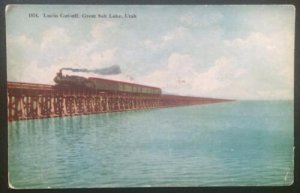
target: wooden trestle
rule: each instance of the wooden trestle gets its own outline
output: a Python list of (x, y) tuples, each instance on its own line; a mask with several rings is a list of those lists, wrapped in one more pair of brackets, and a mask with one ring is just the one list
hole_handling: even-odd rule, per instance
[(227, 100), (207, 98), (170, 95), (161, 95), (133, 93), (119, 92), (112, 92), (99, 90), (83, 89), (84, 88), (57, 87), (50, 85), (12, 82), (7, 82), (8, 121), (35, 119), (79, 115), (94, 114), (99, 113), (146, 109), (175, 106), (186, 105), (192, 105), (209, 103), (222, 102)]

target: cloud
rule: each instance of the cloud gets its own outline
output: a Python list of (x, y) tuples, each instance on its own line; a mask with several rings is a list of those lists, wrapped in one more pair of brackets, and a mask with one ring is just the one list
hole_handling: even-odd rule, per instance
[(172, 31), (166, 33), (162, 38), (162, 39), (164, 42), (168, 42), (176, 40), (181, 38), (185, 36), (187, 32), (187, 29), (181, 26), (178, 27)]
[(184, 95), (192, 95), (213, 96), (215, 90), (219, 89), (223, 89), (230, 85), (233, 81), (239, 78), (243, 75), (244, 71), (236, 66), (229, 58), (223, 57), (216, 60), (213, 66), (205, 70), (196, 70), (195, 66), (197, 65), (193, 57), (187, 54), (174, 53), (169, 56), (166, 67), (149, 74), (144, 77), (142, 81), (148, 84), (153, 84), (162, 87), (165, 92), (169, 92)]
[(176, 85), (179, 80), (183, 77), (188, 77), (189, 73), (193, 73), (193, 60), (190, 55), (186, 54), (177, 53), (173, 53), (168, 57), (167, 61), (167, 65), (163, 68), (156, 70), (145, 76), (142, 80), (145, 82), (150, 83), (164, 87), (172, 85)]
[[(253, 67), (255, 70), (255, 66), (241, 66), (236, 58), (223, 56), (215, 60), (214, 64), (209, 68), (197, 70), (194, 66), (202, 65), (194, 61), (193, 56), (186, 54), (174, 53), (169, 56), (166, 66), (147, 75), (139, 80), (145, 84), (154, 85), (162, 88), (164, 92), (169, 93), (184, 95), (215, 97), (237, 99), (291, 99), (293, 93), (292, 89), (286, 86), (279, 87), (276, 82), (279, 77), (274, 77), (273, 71), (270, 76), (268, 72), (257, 74), (253, 73)], [(286, 80), (278, 80), (282, 82)], [(269, 79), (271, 81), (265, 81)]]
[(162, 43), (158, 43), (148, 39), (144, 41), (144, 45), (148, 48), (152, 49), (153, 50), (157, 49), (162, 47), (164, 45)]
[(64, 44), (68, 43), (70, 40), (70, 38), (67, 33), (65, 29), (61, 27), (53, 27), (43, 32), (41, 41), (40, 46), (42, 50), (45, 50), (53, 48), (58, 48)]
[[(276, 96), (279, 93), (285, 93), (279, 97), (288, 98), (293, 98), (293, 73), (294, 69), (293, 64), (294, 64), (293, 57), (294, 52), (293, 39), (294, 39), (293, 34), (284, 32), (275, 32), (267, 35), (262, 33), (254, 32), (243, 38), (237, 38), (231, 41), (224, 41), (225, 47), (229, 49), (228, 54), (235, 58), (238, 63), (248, 72), (243, 79), (244, 85), (253, 89), (258, 90), (256, 94), (262, 96), (258, 93), (266, 93), (265, 98)], [(269, 96), (272, 91), (274, 96)]]
[(34, 41), (32, 39), (25, 35), (21, 35), (16, 37), (8, 35), (7, 40), (7, 44), (8, 46), (13, 45), (17, 45), (24, 48), (29, 47), (30, 47), (30, 48), (34, 46)]
[(115, 61), (115, 58), (118, 51), (118, 49), (114, 48), (113, 49), (109, 49), (102, 52), (99, 52), (91, 53), (90, 58), (90, 62), (95, 65), (104, 64), (104, 65), (111, 64), (118, 61)]
[[(53, 78), (58, 70), (64, 67), (75, 66), (79, 68), (104, 68), (118, 63), (116, 56), (118, 52), (118, 49), (114, 48), (102, 50), (99, 49), (100, 42), (91, 38), (87, 38), (79, 41), (68, 34), (65, 28), (54, 26), (48, 29), (47, 29), (41, 33), (41, 38), (36, 37), (32, 38), (26, 35), (9, 36), (8, 39), (8, 80), (13, 81), (18, 81), (53, 84)], [(88, 76), (85, 73), (84, 76)]]
[[(32, 20), (26, 19), (28, 25), (13, 26), (12, 24), (17, 22), (18, 17), (10, 18), (12, 22), (8, 23), (7, 29), (8, 33), (7, 42), (8, 79), (12, 81), (21, 81), (53, 84), (53, 78), (58, 70), (63, 67), (85, 68), (90, 69), (103, 68), (113, 65), (118, 64), (122, 70), (122, 74), (104, 77), (120, 80), (131, 81), (160, 87), (165, 91), (180, 94), (226, 98), (251, 99), (293, 99), (294, 43), (293, 12), (283, 7), (241, 7), (229, 6), (225, 7), (217, 6), (203, 6), (198, 7), (187, 7), (182, 12), (170, 7), (166, 9), (156, 9), (157, 13), (153, 14), (151, 19), (143, 19), (149, 12), (153, 12), (153, 8), (147, 7), (138, 11), (140, 16), (137, 20), (121, 20), (104, 20), (72, 20), (72, 22), (65, 20), (60, 23), (55, 20), (37, 23)], [(77, 73), (77, 75), (88, 76), (97, 76), (92, 74)], [(35, 28), (40, 30), (31, 30)]]
[(188, 37), (188, 30), (184, 27), (180, 26), (176, 27), (176, 28), (165, 33), (157, 40), (150, 40), (148, 39), (144, 41), (144, 46), (147, 48), (154, 50), (166, 48), (168, 46), (173, 45), (181, 41), (186, 38), (187, 35)]
[(224, 16), (219, 12), (213, 12), (209, 13), (205, 13), (200, 17), (195, 15), (195, 13), (187, 13), (180, 16), (179, 21), (180, 21), (182, 25), (190, 27), (198, 27), (205, 28), (216, 25), (217, 24), (222, 20)]
[(8, 35), (7, 38), (7, 72), (8, 80), (15, 81), (20, 81), (23, 73), (23, 68), (27, 66), (28, 66), (28, 62), (32, 56), (37, 55), (36, 51), (38, 46), (34, 41), (34, 40), (26, 35), (12, 36), (14, 35)]
[(230, 94), (230, 88), (237, 84), (243, 77), (246, 72), (245, 70), (237, 65), (233, 58), (230, 58), (222, 56), (216, 60), (212, 66), (206, 70), (198, 72), (193, 78), (192, 83), (192, 88), (191, 92), (200, 94), (205, 96), (206, 95), (213, 97), (221, 94), (221, 97), (226, 98), (236, 98)]
[[(288, 37), (279, 42), (277, 37), (282, 37), (282, 34), (275, 34), (267, 35), (253, 32), (244, 38), (238, 38), (231, 40), (223, 40), (223, 46), (227, 51), (224, 55), (217, 58), (208, 66), (203, 64), (203, 61), (199, 60), (198, 56), (188, 52), (173, 52), (169, 54), (165, 61), (165, 65), (147, 73), (143, 76), (135, 77), (137, 83), (141, 83), (161, 87), (164, 92), (187, 95), (228, 98), (249, 99), (291, 98), (293, 86), (292, 77), (293, 67), (284, 63), (292, 54), (285, 49), (292, 49), (291, 45), (292, 37)], [(33, 55), (26, 56), (24, 61), (18, 61), (26, 64), (26, 68), (20, 70), (14, 78), (27, 82), (48, 83), (53, 84), (53, 78), (58, 70), (63, 67), (75, 66), (79, 68), (85, 68), (89, 69), (106, 67), (121, 62), (118, 60), (120, 49), (114, 48), (103, 50), (99, 50), (99, 46), (100, 42), (90, 39), (82, 40), (80, 45), (71, 50), (69, 49), (61, 53), (56, 53), (56, 59), (49, 56), (46, 50), (51, 50), (52, 46), (47, 46), (43, 49), (38, 50), (44, 42), (42, 41), (34, 40), (26, 36), (22, 35), (15, 38), (9, 39), (17, 46), (26, 45), (40, 53), (43, 57), (36, 57)], [(117, 75), (101, 76), (99, 77), (132, 82), (134, 81), (130, 75), (124, 74)], [(85, 73), (73, 73), (78, 75), (87, 77), (92, 76), (100, 76), (94, 73), (89, 74)], [(166, 43), (173, 36), (169, 35), (165, 40)], [(39, 65), (44, 61), (48, 61), (46, 65)], [(10, 59), (12, 64), (18, 62)]]
[(79, 68), (100, 68), (110, 66), (115, 64), (118, 63), (117, 57), (118, 51), (119, 50), (115, 48), (104, 50), (103, 51), (98, 49), (98, 44), (94, 44), (93, 42), (86, 42), (69, 52), (64, 56), (61, 56), (57, 62), (57, 66), (65, 67), (68, 66), (75, 66)]
[(280, 44), (280, 40), (275, 37), (278, 34), (272, 34), (266, 35), (262, 33), (258, 32), (252, 32), (245, 38), (237, 38), (230, 41), (231, 40), (224, 40), (225, 46), (226, 46), (233, 49), (234, 48), (246, 50), (244, 49), (257, 49), (261, 48), (266, 50), (273, 51), (279, 48), (278, 45), (279, 42)]
[(92, 38), (94, 38), (99, 41), (106, 39), (109, 34), (110, 33), (114, 33), (115, 29), (117, 28), (117, 24), (115, 22), (109, 21), (105, 21), (103, 22), (94, 24), (92, 27), (90, 34), (91, 34)]

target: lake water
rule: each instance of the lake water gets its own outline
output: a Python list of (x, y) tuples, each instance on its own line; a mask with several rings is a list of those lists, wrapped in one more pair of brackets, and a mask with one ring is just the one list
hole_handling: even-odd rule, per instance
[(293, 181), (294, 159), (293, 147), (294, 145), (293, 101), (238, 101), (236, 102), (137, 111), (70, 117), (23, 121), (9, 123), (8, 133), (9, 151), (8, 159), (9, 163), (9, 178), (11, 186), (18, 188), (78, 188), (101, 187), (145, 187), (224, 186), (290, 185)]

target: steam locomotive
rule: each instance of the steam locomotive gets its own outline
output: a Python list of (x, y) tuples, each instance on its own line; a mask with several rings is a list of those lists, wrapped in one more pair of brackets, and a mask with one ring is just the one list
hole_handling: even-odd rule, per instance
[(90, 89), (94, 89), (106, 91), (117, 91), (133, 93), (152, 94), (156, 94), (160, 95), (161, 94), (161, 90), (160, 88), (142, 85), (131, 83), (119, 81), (91, 77), (87, 78), (79, 76), (71, 75), (63, 75), (62, 73), (62, 69), (55, 75), (57, 76), (53, 79), (57, 86), (72, 87), (77, 87)]

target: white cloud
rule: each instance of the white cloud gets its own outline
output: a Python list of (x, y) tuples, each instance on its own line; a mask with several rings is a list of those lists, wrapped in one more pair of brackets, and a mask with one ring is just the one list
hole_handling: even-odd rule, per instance
[(57, 48), (70, 41), (70, 38), (67, 33), (65, 29), (60, 27), (53, 27), (43, 32), (41, 41), (40, 46), (42, 50), (45, 50), (53, 48)]
[[(216, 97), (218, 92), (221, 91), (224, 93), (228, 92), (228, 88), (232, 86), (242, 77), (245, 72), (241, 67), (237, 66), (235, 62), (232, 58), (228, 58), (223, 56), (217, 59), (212, 67), (209, 68), (205, 71), (199, 71), (195, 77), (193, 77), (192, 84), (192, 88), (191, 93), (197, 93), (205, 96), (206, 95), (213, 97)], [(224, 95), (222, 97), (228, 98), (232, 98), (232, 96), (222, 94)]]
[(148, 48), (153, 49), (151, 50), (157, 49), (163, 46), (162, 45), (161, 43), (157, 43), (151, 40), (148, 39), (144, 41), (144, 45)]
[(113, 49), (109, 49), (102, 52), (96, 52), (91, 54), (90, 59), (92, 65), (96, 67), (100, 64), (105, 65), (109, 64), (109, 65), (113, 63), (115, 60), (117, 49), (115, 48)]
[(271, 76), (271, 82), (260, 82), (262, 79), (268, 79), (268, 72), (260, 74), (254, 74), (251, 70), (252, 67), (243, 67), (239, 65), (235, 58), (227, 57), (223, 56), (215, 60), (214, 64), (210, 68), (197, 70), (198, 69), (194, 67), (200, 64), (195, 62), (195, 61), (191, 55), (178, 53), (174, 53), (169, 56), (166, 66), (147, 75), (139, 80), (145, 84), (157, 86), (162, 88), (164, 92), (185, 95), (227, 98), (236, 99), (291, 99), (293, 94), (292, 89), (286, 87), (280, 88), (277, 87), (276, 82), (272, 82), (275, 78)]
[(224, 41), (225, 48), (228, 48), (228, 54), (235, 59), (238, 64), (244, 68), (247, 72), (241, 81), (244, 86), (251, 90), (254, 98), (289, 98), (293, 98), (293, 74), (294, 66), (293, 56), (294, 52), (293, 39), (294, 38), (292, 34), (285, 32), (274, 32), (268, 35), (261, 33), (255, 32), (244, 38), (239, 38), (229, 41)]
[(179, 20), (184, 26), (195, 27), (204, 27), (206, 28), (215, 25), (223, 19), (223, 15), (219, 12), (212, 12), (210, 13), (204, 13), (201, 17), (197, 16), (193, 13), (187, 13), (181, 16), (180, 16)]
[(34, 46), (34, 41), (32, 39), (25, 35), (21, 35), (16, 37), (9, 35), (8, 34), (7, 40), (7, 44), (9, 48), (12, 45), (16, 45), (16, 44), (21, 47), (25, 48), (28, 47), (30, 48)]
[(27, 66), (28, 64), (27, 62), (32, 55), (37, 55), (36, 51), (38, 46), (34, 41), (33, 39), (25, 35), (16, 36), (10, 35), (8, 35), (7, 38), (7, 72), (8, 80), (15, 81), (20, 81), (23, 73), (23, 67)]
[(162, 87), (165, 92), (169, 92), (177, 94), (186, 95), (195, 95), (210, 96), (214, 96), (214, 91), (221, 89), (225, 89), (234, 81), (242, 76), (244, 72), (243, 69), (238, 68), (230, 58), (222, 57), (216, 60), (213, 66), (206, 70), (196, 70), (195, 66), (197, 65), (191, 55), (186, 54), (174, 53), (169, 56), (166, 67), (149, 74), (142, 79), (143, 82), (161, 87)]
[[(165, 91), (177, 94), (245, 99), (260, 99), (293, 98), (293, 78), (294, 33), (291, 22), (293, 21), (291, 14), (286, 12), (279, 13), (274, 20), (271, 17), (277, 7), (262, 15), (263, 20), (257, 22), (257, 13), (264, 13), (266, 8), (256, 11), (257, 9), (246, 9), (245, 13), (234, 7), (221, 8), (209, 7), (190, 8), (182, 13), (170, 8), (165, 10), (172, 17), (164, 17), (163, 21), (164, 25), (157, 24), (165, 14), (161, 12), (153, 15), (147, 22), (143, 19), (144, 13), (140, 13), (140, 17), (135, 20), (123, 20), (121, 24), (119, 20), (73, 20), (58, 27), (57, 20), (49, 20), (49, 23), (30, 23), (34, 20), (26, 20), (30, 26), (42, 30), (30, 30), (20, 24), (17, 34), (14, 30), (16, 26), (8, 26), (7, 50), (8, 60), (8, 79), (14, 81), (21, 81), (47, 83), (53, 84), (53, 77), (58, 70), (63, 67), (90, 68), (100, 68), (116, 64), (120, 65), (124, 74), (104, 77), (120, 80), (130, 81), (134, 78), (136, 82), (160, 87)], [(82, 76), (97, 76), (93, 74), (81, 73)], [(227, 11), (231, 9), (238, 11), (234, 14)]]
[(189, 75), (194, 73), (193, 70), (193, 60), (190, 55), (186, 54), (174, 53), (169, 56), (169, 57), (167, 61), (167, 65), (163, 68), (155, 71), (149, 74), (144, 77), (142, 77), (140, 81), (145, 83), (146, 84), (158, 86), (165, 90), (170, 91), (172, 91), (180, 89), (181, 87), (184, 88), (184, 83), (185, 85), (187, 80), (186, 80), (189, 76)]
[[(226, 46), (232, 49), (257, 49), (261, 48), (267, 50), (265, 51), (269, 51), (273, 52), (277, 49), (281, 49), (280, 45), (278, 44), (281, 44), (281, 40), (279, 38), (285, 37), (284, 38), (284, 39), (290, 41), (289, 39), (285, 39), (289, 37), (288, 34), (282, 34), (278, 35), (278, 33), (275, 33), (266, 35), (260, 32), (251, 32), (247, 37), (243, 39), (241, 38), (237, 38), (233, 40), (229, 41), (230, 40), (224, 40), (225, 46)], [(284, 51), (286, 50), (281, 50)]]
[[(220, 56), (209, 67), (201, 68), (203, 61), (199, 60), (198, 56), (191, 53), (172, 52), (165, 61), (166, 65), (155, 70), (142, 77), (137, 77), (137, 82), (160, 87), (166, 92), (170, 92), (176, 94), (226, 98), (249, 99), (265, 99), (292, 98), (293, 90), (293, 63), (292, 59), (293, 53), (293, 37), (286, 34), (281, 34), (277, 33), (266, 35), (262, 33), (255, 32), (244, 38), (238, 38), (231, 40), (223, 40), (226, 55)], [(16, 47), (24, 49), (23, 53), (26, 57), (21, 60), (10, 58), (10, 63), (15, 63), (22, 62), (25, 67), (18, 72), (14, 72), (14, 77), (11, 76), (13, 67), (9, 67), (9, 78), (16, 81), (18, 79), (22, 81), (53, 84), (53, 78), (57, 70), (63, 67), (92, 68), (100, 68), (120, 62), (118, 57), (120, 51), (117, 47), (103, 50), (99, 50), (99, 45), (101, 42), (90, 39), (82, 40), (79, 45), (71, 50), (62, 48), (63, 52), (59, 53), (55, 53), (55, 58), (52, 53), (47, 52), (54, 48), (51, 46), (50, 39), (55, 40), (58, 36), (58, 34), (63, 35), (66, 31), (62, 29), (54, 28), (43, 33), (51, 36), (47, 39), (42, 38), (40, 42), (24, 35), (9, 38), (8, 40), (10, 53)], [(174, 43), (180, 35), (186, 35), (184, 29), (178, 28), (172, 32), (167, 32), (162, 38), (165, 47), (169, 41)], [(127, 74), (121, 74), (101, 77), (131, 82), (134, 80)], [(78, 73), (76, 74), (87, 77), (92, 76), (100, 76), (96, 74)], [(61, 45), (68, 46), (65, 42), (61, 42)], [(40, 65), (45, 61), (48, 65)], [(26, 49), (32, 50), (27, 53)]]
[(91, 32), (92, 37), (99, 41), (99, 40), (103, 40), (106, 39), (108, 34), (113, 32), (117, 27), (117, 24), (115, 22), (109, 21), (103, 21), (105, 22), (97, 23), (93, 25), (90, 34)]
[(99, 43), (92, 40), (88, 40), (90, 41), (81, 42), (81, 44), (64, 55), (60, 57), (58, 63), (65, 67), (74, 66), (80, 67), (83, 68), (99, 68), (111, 65), (115, 63), (116, 61), (116, 56), (118, 51), (117, 48), (113, 48), (104, 50), (100, 50), (98, 49)]
[[(42, 32), (41, 38), (36, 37), (34, 38), (30, 38), (26, 35), (14, 36), (9, 36), (8, 39), (8, 80), (14, 81), (18, 81), (53, 84), (53, 78), (59, 69), (65, 67), (88, 68), (94, 69), (106, 67), (115, 64), (117, 60), (118, 49), (114, 48), (102, 50), (99, 50), (99, 42), (91, 38), (89, 39), (78, 41), (69, 36), (64, 28), (52, 27)], [(89, 76), (92, 74), (84, 74), (84, 76)], [(75, 45), (75, 41), (80, 43)], [(74, 74), (71, 71), (67, 73)], [(120, 77), (121, 80), (126, 78)]]
[(163, 41), (166, 42), (172, 41), (182, 38), (186, 35), (187, 31), (187, 29), (181, 26), (178, 27), (172, 31), (166, 33), (162, 38)]
[(161, 37), (157, 40), (150, 40), (148, 39), (144, 41), (144, 46), (147, 48), (154, 50), (165, 48), (171, 44), (173, 45), (180, 41), (181, 41), (188, 36), (188, 31), (185, 27), (179, 26), (174, 29), (167, 32)]

